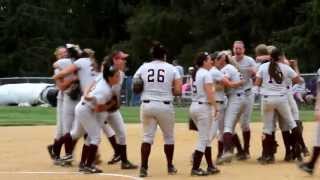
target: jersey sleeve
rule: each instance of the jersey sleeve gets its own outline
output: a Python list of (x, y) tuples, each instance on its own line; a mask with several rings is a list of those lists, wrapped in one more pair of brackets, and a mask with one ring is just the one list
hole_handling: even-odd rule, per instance
[(291, 79), (297, 77), (297, 74), (290, 66), (286, 65), (287, 70), (288, 74), (288, 77)]
[(178, 70), (179, 69), (173, 68), (174, 76), (174, 80), (182, 79), (181, 78), (181, 76)]
[(80, 59), (76, 61), (75, 60), (74, 64), (78, 69), (82, 69), (80, 68), (83, 67), (83, 63), (82, 59)]
[(204, 81), (205, 84), (213, 83), (213, 79), (210, 73), (208, 71), (206, 74), (205, 72)]

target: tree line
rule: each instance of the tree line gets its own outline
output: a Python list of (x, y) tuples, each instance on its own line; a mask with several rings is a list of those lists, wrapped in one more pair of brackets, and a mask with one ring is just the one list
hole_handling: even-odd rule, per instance
[(286, 53), (288, 57), (298, 59), (300, 67), (302, 72), (315, 72), (320, 64), (319, 58), (320, 54), (320, 3), (316, 0), (194, 0), (190, 1), (182, 0), (60, 0), (54, 1), (40, 0), (0, 0), (0, 77), (11, 76), (47, 76), (52, 74), (53, 51), (56, 47), (68, 43), (77, 43), (83, 48), (94, 48), (98, 60), (115, 49), (121, 49), (128, 52), (130, 56), (128, 63), (128, 74), (132, 74), (141, 63), (149, 59), (149, 48), (153, 40), (159, 40), (169, 48), (169, 61), (177, 59), (185, 68), (191, 64), (196, 53), (200, 51), (207, 51), (211, 52), (224, 49), (230, 49), (234, 40), (244, 40), (248, 55), (254, 55), (254, 47), (260, 43), (271, 44), (281, 47)]

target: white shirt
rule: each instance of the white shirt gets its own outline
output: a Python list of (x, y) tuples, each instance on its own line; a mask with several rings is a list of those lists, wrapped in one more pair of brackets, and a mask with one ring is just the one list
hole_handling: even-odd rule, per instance
[[(73, 62), (70, 58), (63, 58), (58, 60), (54, 63), (55, 68), (54, 71), (55, 76), (57, 74), (64, 69), (74, 63)], [(74, 76), (74, 74), (71, 74), (67, 76), (63, 79), (74, 79), (75, 74)], [(66, 89), (66, 90), (63, 91), (65, 92), (70, 91), (68, 90), (70, 89)], [(60, 94), (59, 96), (61, 96)]]
[(241, 86), (243, 86), (244, 90), (252, 88), (253, 84), (252, 76), (251, 72), (252, 71), (248, 69), (256, 69), (257, 67), (257, 65), (254, 59), (248, 56), (243, 56), (243, 58), (239, 61), (237, 61), (239, 65), (241, 76), (242, 74), (243, 80), (245, 80), (244, 84)]
[(97, 73), (94, 68), (92, 61), (88, 58), (81, 58), (76, 61), (73, 63), (77, 66), (78, 70), (77, 72), (80, 83), (81, 89), (83, 93), (85, 89), (93, 83), (96, 77)]
[(111, 100), (112, 96), (113, 95), (111, 86), (103, 79), (101, 80), (99, 80), (95, 86), (92, 89), (89, 93), (89, 97), (90, 96), (94, 97), (96, 101), (90, 101), (90, 104), (93, 106), (99, 104), (105, 104), (109, 101)]
[[(210, 73), (213, 80), (213, 83), (216, 84), (221, 84), (221, 80), (222, 81), (224, 77), (223, 73), (216, 68), (217, 67), (212, 67), (209, 72)], [(219, 101), (224, 101), (225, 99), (225, 94), (224, 89), (220, 89), (222, 90), (216, 90), (215, 96), (216, 94), (216, 100)]]
[(265, 95), (286, 95), (288, 92), (287, 85), (288, 79), (292, 79), (296, 77), (297, 75), (297, 73), (289, 66), (285, 64), (279, 63), (278, 64), (282, 73), (283, 73), (283, 80), (281, 84), (276, 83), (274, 79), (271, 79), (271, 78), (268, 71), (270, 64), (270, 62), (267, 62), (260, 66), (260, 67), (257, 73), (257, 77), (262, 79), (262, 84), (260, 90), (260, 94)]
[(181, 77), (178, 72), (174, 66), (166, 62), (158, 60), (153, 60), (152, 62), (146, 63), (145, 63), (139, 67), (139, 68), (134, 75), (134, 78), (141, 77), (144, 83), (144, 86), (143, 91), (141, 96), (141, 100), (146, 100), (167, 101), (172, 101), (173, 99), (172, 90), (173, 86), (173, 82), (176, 80), (181, 79)]
[(212, 75), (210, 74), (208, 70), (203, 68), (199, 68), (196, 73), (195, 79), (193, 82), (192, 89), (193, 87), (193, 101), (200, 102), (208, 102), (208, 98), (206, 93), (205, 90), (205, 84), (213, 83)]
[[(240, 72), (232, 65), (228, 64), (224, 66), (221, 70), (221, 71), (224, 75), (226, 77), (232, 82), (239, 82), (241, 80), (240, 76)], [(241, 85), (240, 87), (234, 88), (229, 88), (226, 93), (229, 95), (233, 95), (239, 93), (244, 93), (243, 87)]]

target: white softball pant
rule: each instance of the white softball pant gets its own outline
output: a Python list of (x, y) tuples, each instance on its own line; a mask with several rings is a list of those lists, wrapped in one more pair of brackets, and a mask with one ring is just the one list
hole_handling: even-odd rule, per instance
[(244, 100), (245, 102), (243, 114), (241, 116), (240, 122), (242, 131), (250, 131), (250, 124), (253, 110), (255, 95), (251, 90), (244, 94), (245, 100)]
[(71, 130), (74, 123), (75, 117), (75, 108), (76, 106), (79, 102), (79, 100), (72, 100), (68, 94), (67, 93), (63, 93), (63, 97), (62, 114), (62, 121), (61, 121), (63, 129), (63, 134), (69, 133)]
[(88, 145), (90, 144), (97, 145), (99, 144), (101, 140), (100, 133), (101, 126), (97, 119), (97, 113), (93, 112), (91, 107), (85, 103), (81, 101), (77, 104), (77, 105), (75, 109), (75, 118), (76, 118), (74, 127), (72, 128), (71, 133), (72, 139), (77, 139), (84, 135), (86, 132), (88, 136), (87, 136), (85, 144)]
[[(210, 105), (206, 104), (200, 104), (197, 102), (192, 102), (192, 103), (189, 110), (190, 116), (198, 129), (198, 133), (199, 137), (198, 142), (195, 149), (201, 152), (204, 152), (207, 146), (211, 146), (211, 142), (213, 137), (212, 134), (217, 134), (218, 126), (217, 122), (213, 123), (213, 120), (214, 122), (212, 115), (212, 108)], [(213, 129), (216, 132), (212, 132)]]
[(244, 112), (245, 108), (247, 105), (246, 99), (247, 97), (243, 94), (239, 95), (235, 94), (234, 95), (230, 95), (228, 98), (228, 102), (227, 107), (225, 113), (224, 129), (224, 133), (232, 133), (233, 135), (235, 128), (236, 124)]
[[(116, 135), (117, 141), (120, 145), (126, 145), (126, 127), (122, 116), (119, 110), (116, 111), (111, 113), (106, 112), (98, 113), (98, 120), (103, 131), (106, 135), (108, 137), (112, 137), (110, 136)], [(107, 120), (107, 124), (103, 123)]]
[(262, 115), (262, 119), (264, 124), (263, 127), (263, 133), (271, 135), (275, 130), (275, 112), (277, 111), (282, 118), (281, 119), (283, 123), (287, 125), (290, 129), (290, 130), (296, 127), (296, 123), (293, 118), (289, 105), (288, 96), (286, 95), (278, 96), (280, 95), (268, 96), (262, 95), (261, 106), (262, 112), (261, 110)]
[[(216, 118), (215, 122), (219, 123), (218, 124), (218, 137), (219, 141), (223, 141), (224, 124), (225, 112), (227, 105), (226, 101), (223, 101), (223, 103), (218, 103), (219, 106), (218, 107), (219, 114), (218, 115)], [(212, 131), (214, 132), (214, 128)]]
[(140, 119), (142, 124), (143, 130), (143, 142), (150, 143), (148, 144), (153, 144), (154, 139), (158, 124), (162, 132), (165, 144), (174, 144), (175, 141), (174, 136), (175, 113), (172, 103), (166, 104), (164, 102), (160, 101), (150, 101), (148, 102), (142, 102), (140, 108)]
[(59, 139), (64, 135), (63, 131), (62, 122), (61, 123), (62, 119), (62, 115), (63, 107), (62, 105), (63, 101), (63, 93), (60, 91), (59, 91), (57, 96), (57, 100), (56, 117), (56, 128), (55, 139)]

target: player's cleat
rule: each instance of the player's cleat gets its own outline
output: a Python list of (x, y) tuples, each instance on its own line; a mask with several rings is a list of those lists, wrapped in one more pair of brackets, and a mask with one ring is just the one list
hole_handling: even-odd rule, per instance
[(111, 159), (111, 160), (108, 161), (107, 164), (111, 165), (116, 163), (120, 161), (121, 160), (120, 155), (116, 154), (114, 154)]
[(71, 154), (69, 155), (67, 155), (61, 158), (62, 161), (67, 162), (72, 162), (73, 160), (73, 155)]
[(266, 156), (262, 156), (260, 160), (259, 159), (260, 164), (265, 165), (269, 164), (273, 164), (275, 161), (275, 159), (273, 155), (268, 155)]
[(284, 161), (289, 162), (293, 160), (293, 157), (291, 156), (293, 156), (291, 152), (290, 153), (286, 153), (284, 159)]
[(221, 172), (220, 171), (217, 167), (213, 166), (215, 167), (208, 167), (207, 169), (207, 173), (210, 175), (216, 174)]
[(200, 168), (196, 169), (192, 169), (191, 172), (191, 176), (208, 176), (208, 173), (202, 169)]
[(60, 166), (64, 163), (63, 162), (60, 158), (54, 158), (53, 160), (53, 164), (59, 166)]
[(306, 147), (302, 149), (302, 154), (303, 152), (304, 157), (306, 157), (310, 156), (310, 153), (307, 147)]
[(222, 163), (227, 162), (231, 162), (233, 157), (233, 154), (230, 152), (224, 152), (220, 159), (221, 164)]
[(80, 163), (78, 167), (79, 167), (79, 172), (84, 172), (85, 170), (85, 165), (82, 163)]
[(302, 163), (298, 165), (298, 168), (310, 174), (311, 176), (313, 173), (313, 168), (310, 167), (308, 163)]
[(102, 173), (103, 171), (95, 166), (85, 166), (83, 171), (86, 175), (87, 174)]
[(237, 153), (236, 156), (237, 160), (241, 161), (249, 159), (249, 155), (248, 155), (244, 152), (242, 153)]
[(147, 169), (143, 167), (141, 167), (139, 173), (139, 177), (147, 177), (148, 176)]
[(170, 166), (168, 168), (168, 173), (169, 175), (173, 175), (177, 174), (178, 171), (177, 170), (174, 166), (174, 165)]
[(49, 154), (52, 160), (53, 159), (54, 160), (56, 156), (53, 150), (53, 145), (48, 145), (47, 148)]
[(125, 162), (121, 162), (121, 169), (137, 169), (138, 167), (138, 166), (133, 164), (129, 161), (128, 160)]

